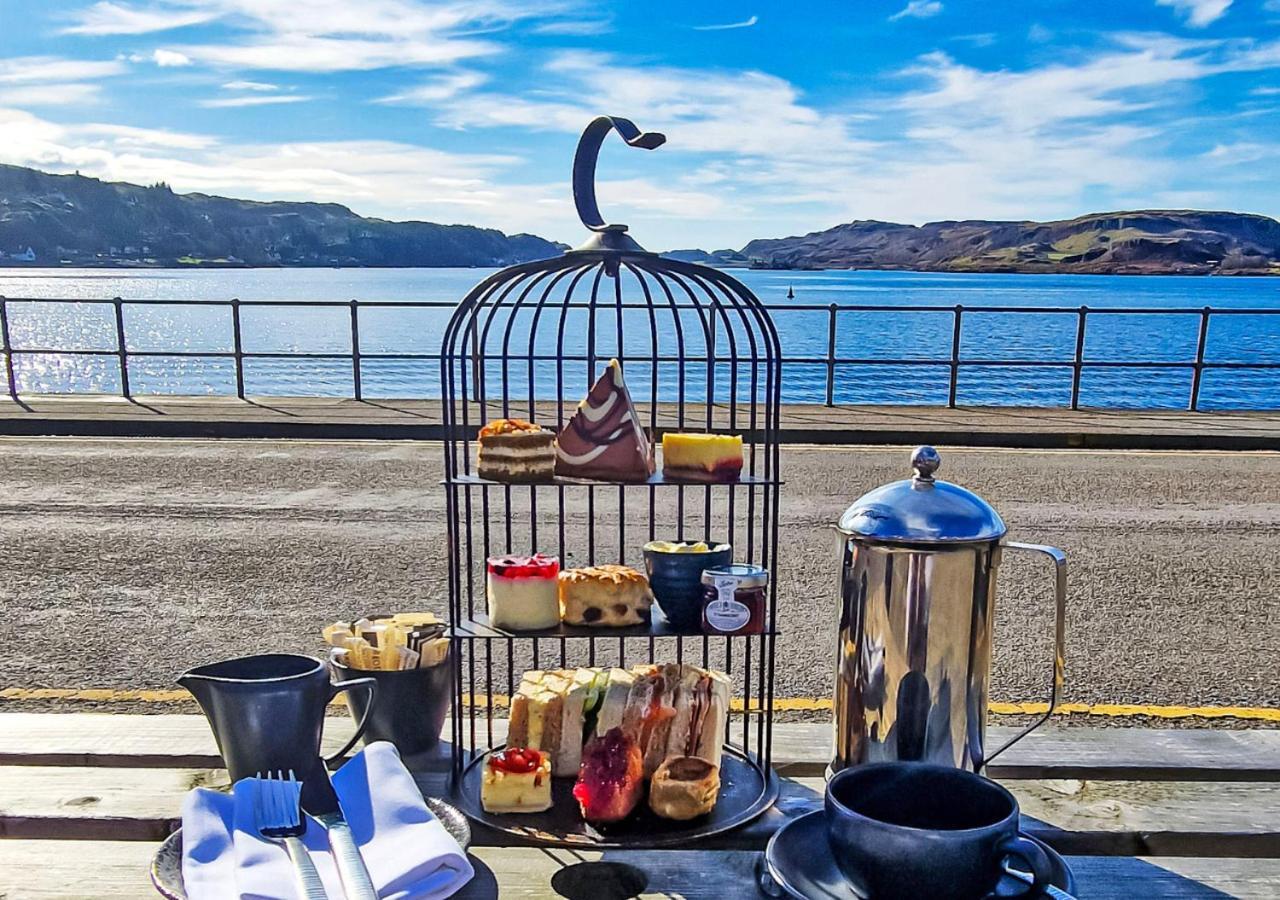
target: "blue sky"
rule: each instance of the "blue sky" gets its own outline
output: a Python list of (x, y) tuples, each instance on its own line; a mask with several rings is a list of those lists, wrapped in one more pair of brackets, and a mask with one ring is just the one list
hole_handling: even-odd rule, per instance
[(803, 233), (854, 219), (1053, 218), (1123, 208), (1217, 208), (1280, 215), (1280, 0), (863, 0), (748, 3), (576, 0), (115, 0), (94, 3), (0, 1), (0, 162), (244, 197), (338, 201), (368, 215), (485, 225), (578, 243), (582, 235), (568, 193), (568, 170), (578, 132), (599, 112), (632, 117), (641, 128), (668, 133), (668, 145), (650, 153), (611, 140), (601, 157), (599, 198), (607, 220), (624, 221), (649, 249), (738, 247), (751, 238)]

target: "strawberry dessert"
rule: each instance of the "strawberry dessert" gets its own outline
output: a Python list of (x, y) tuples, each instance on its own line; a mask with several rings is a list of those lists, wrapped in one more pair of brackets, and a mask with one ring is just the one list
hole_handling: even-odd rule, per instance
[(492, 557), (487, 560), (487, 601), (490, 624), (494, 627), (514, 631), (526, 631), (553, 628), (560, 622), (558, 584), (560, 565), (557, 557), (550, 557), (539, 553), (532, 556), (512, 556)]
[(589, 822), (604, 824), (620, 821), (628, 816), (641, 800), (644, 790), (644, 760), (639, 745), (616, 726), (601, 736), (593, 738), (584, 749), (578, 779), (573, 789), (573, 796), (578, 800), (584, 819)]

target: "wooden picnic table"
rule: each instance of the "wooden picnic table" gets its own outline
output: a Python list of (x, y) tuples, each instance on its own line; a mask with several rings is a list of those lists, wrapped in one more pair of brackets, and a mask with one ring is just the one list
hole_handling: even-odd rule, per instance
[[(1048, 726), (1006, 753), (989, 772), (1019, 796), (1025, 828), (1067, 855), (1083, 898), (1280, 898), (1280, 730), (1182, 730)], [(182, 797), (193, 786), (227, 783), (205, 720), (195, 715), (120, 715), (104, 713), (0, 713), (0, 899), (152, 898), (147, 866), (160, 841), (176, 827)], [(757, 822), (690, 850), (589, 852), (506, 846), (502, 835), (477, 827), (472, 852), (478, 877), (457, 897), (555, 898), (550, 879), (558, 869), (583, 861), (602, 859), (630, 863), (648, 876), (644, 897), (756, 898), (755, 863), (770, 834), (786, 820), (819, 807), (830, 742), (828, 725), (778, 724), (774, 750), (783, 784), (780, 802)], [(346, 718), (332, 718), (326, 729), (326, 742), (334, 750), (352, 726)], [(425, 793), (438, 793), (442, 775), (424, 769), (417, 777)], [(997, 740), (1008, 730), (992, 728)]]

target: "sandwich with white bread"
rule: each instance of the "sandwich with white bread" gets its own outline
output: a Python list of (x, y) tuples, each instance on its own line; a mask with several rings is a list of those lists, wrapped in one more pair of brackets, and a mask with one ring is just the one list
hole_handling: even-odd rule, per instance
[(550, 756), (554, 777), (577, 777), (584, 743), (593, 736), (603, 736), (616, 727), (637, 744), (643, 756), (645, 777), (649, 777), (670, 757), (700, 757), (718, 768), (726, 733), (731, 694), (730, 680), (724, 673), (686, 664), (640, 665), (628, 670), (616, 668), (587, 668), (526, 672), (511, 705), (507, 746), (542, 750)]

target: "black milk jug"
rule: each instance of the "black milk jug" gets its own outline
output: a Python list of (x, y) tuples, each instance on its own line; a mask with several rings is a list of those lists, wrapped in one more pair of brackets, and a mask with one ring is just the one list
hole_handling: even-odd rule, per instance
[[(193, 694), (209, 722), (222, 757), (233, 782), (267, 771), (293, 771), (304, 783), (304, 806), (310, 796), (327, 793), (327, 779), (320, 752), (326, 705), (341, 691), (362, 687), (372, 694), (376, 688), (373, 678), (360, 678), (333, 683), (325, 665), (318, 659), (302, 655), (270, 654), (232, 659), (194, 668), (178, 677), (177, 682)], [(358, 723), (355, 734), (338, 752), (323, 760), (325, 764), (341, 758), (353, 747), (364, 731), (367, 715)]]

